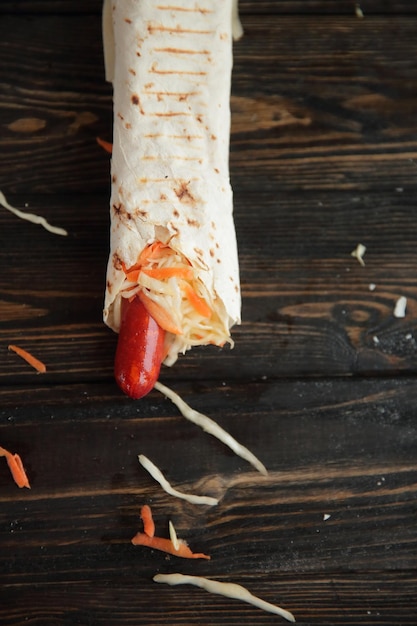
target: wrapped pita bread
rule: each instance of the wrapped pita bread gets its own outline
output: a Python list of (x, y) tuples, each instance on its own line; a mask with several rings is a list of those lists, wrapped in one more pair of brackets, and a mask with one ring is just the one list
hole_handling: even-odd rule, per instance
[(114, 0), (104, 4), (103, 23), (106, 75), (114, 87), (114, 131), (111, 173), (111, 245), (104, 308), (104, 322), (116, 332), (120, 331), (122, 299), (138, 295), (166, 334), (165, 364), (172, 365), (179, 355), (195, 345), (232, 343), (229, 329), (240, 320), (240, 292), (237, 249), (232, 210), (232, 192), (229, 180), (230, 90), (232, 63), (232, 23), (238, 26), (235, 3), (231, 0), (176, 0), (172, 3), (153, 0)]

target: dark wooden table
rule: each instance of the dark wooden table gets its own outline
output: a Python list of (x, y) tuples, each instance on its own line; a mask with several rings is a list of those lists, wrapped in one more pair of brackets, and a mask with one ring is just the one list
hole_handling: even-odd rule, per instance
[[(270, 471), (266, 479), (217, 441), (181, 417), (175, 407), (156, 391), (137, 403), (122, 396), (111, 377), (116, 337), (102, 322), (102, 301), (108, 243), (109, 162), (94, 138), (112, 139), (112, 93), (103, 78), (100, 0), (3, 0), (0, 5), (1, 125), (0, 188), (13, 205), (41, 214), (70, 233), (63, 239), (0, 210), (0, 445), (22, 455), (33, 489), (18, 490), (0, 458), (0, 623), (4, 626), (30, 625), (273, 624), (284, 621), (250, 606), (190, 587), (171, 588), (152, 582), (154, 573), (179, 571), (243, 584), (258, 596), (291, 610), (300, 624), (417, 624), (417, 6), (414, 0), (363, 0), (361, 20), (351, 0), (241, 0), (241, 14), (246, 36), (235, 45), (232, 109), (231, 167), (243, 291), (243, 324), (235, 330), (235, 350), (195, 349), (161, 374), (161, 381), (176, 389), (191, 405), (211, 416), (262, 459)], [(185, 561), (129, 543), (141, 526), (138, 513), (142, 504), (151, 503), (159, 534), (167, 536), (169, 518), (194, 550), (211, 554), (211, 562)], [(198, 507), (166, 495), (137, 462), (139, 452), (151, 457), (177, 488), (220, 496), (218, 507)], [(27, 349), (47, 363), (47, 373), (38, 375), (6, 347), (12, 343)], [(403, 295), (408, 299), (405, 318), (394, 317), (395, 302)], [(350, 253), (359, 242), (367, 246), (363, 267)]]

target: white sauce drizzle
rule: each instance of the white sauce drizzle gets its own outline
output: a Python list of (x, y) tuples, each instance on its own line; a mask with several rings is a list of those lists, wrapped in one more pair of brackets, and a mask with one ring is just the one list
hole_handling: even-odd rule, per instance
[(24, 212), (14, 207), (8, 203), (3, 193), (0, 190), (0, 205), (11, 212), (18, 217), (29, 222), (43, 226), (46, 230), (54, 234), (65, 236), (67, 236), (68, 232), (60, 227), (56, 227), (50, 224), (44, 217), (31, 213)]
[(138, 457), (139, 462), (169, 495), (185, 500), (193, 504), (214, 505), (218, 505), (218, 500), (212, 497), (185, 493), (173, 488), (166, 478), (164, 476), (157, 466), (144, 455), (140, 454)]
[(184, 417), (200, 427), (206, 432), (216, 437), (231, 449), (239, 456), (250, 463), (254, 467), (262, 474), (266, 476), (268, 472), (266, 468), (263, 464), (252, 452), (242, 445), (213, 420), (207, 416), (193, 409), (175, 392), (159, 382), (155, 382), (155, 387), (175, 404)]
[(165, 583), (171, 585), (190, 584), (201, 588), (211, 593), (221, 595), (229, 598), (236, 599), (246, 602), (263, 610), (280, 616), (291, 622), (295, 622), (295, 618), (292, 613), (278, 606), (261, 599), (251, 593), (243, 586), (233, 583), (225, 583), (197, 576), (185, 575), (178, 573), (172, 574), (158, 574), (153, 577), (154, 582)]

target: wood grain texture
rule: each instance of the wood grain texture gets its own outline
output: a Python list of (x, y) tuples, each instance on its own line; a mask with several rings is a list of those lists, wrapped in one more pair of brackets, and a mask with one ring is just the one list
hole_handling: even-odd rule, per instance
[[(243, 305), (243, 324), (234, 330), (235, 348), (221, 350), (211, 347), (195, 349), (180, 357), (174, 368), (163, 368), (163, 379), (169, 381), (184, 377), (205, 380), (221, 376), (226, 380), (273, 378), (287, 376), (343, 375), (375, 373), (414, 373), (416, 369), (416, 263), (415, 198), (410, 191), (352, 195), (341, 192), (300, 194), (284, 193), (278, 197), (266, 191), (259, 194), (244, 194), (238, 188), (235, 193), (236, 226), (239, 244)], [(108, 197), (78, 194), (60, 198), (58, 205), (55, 196), (11, 196), (14, 204), (24, 208), (24, 198), (28, 198), (29, 210), (45, 215), (50, 221), (68, 229), (68, 238), (58, 237), (4, 212), (0, 234), (0, 263), (10, 269), (0, 276), (0, 308), (2, 319), (0, 330), (0, 378), (5, 383), (103, 380), (111, 384), (116, 335), (102, 324), (103, 291), (108, 245)], [(6, 351), (10, 342), (26, 347), (47, 364), (47, 374), (39, 376), (17, 356)], [(367, 246), (364, 268), (350, 255), (359, 241)], [(401, 320), (394, 316), (395, 303), (401, 295), (407, 298), (406, 316)]]
[[(374, 623), (378, 612), (388, 624), (398, 611), (407, 617), (416, 608), (413, 593), (417, 535), (414, 519), (417, 478), (414, 452), (417, 426), (415, 421), (416, 389), (414, 379), (363, 380), (353, 387), (349, 381), (312, 381), (195, 389), (184, 383), (178, 389), (195, 407), (207, 411), (263, 459), (271, 473), (264, 479), (212, 438), (177, 415), (175, 408), (156, 391), (138, 404), (111, 393), (103, 397), (103, 386), (29, 389), (19, 408), (12, 388), (1, 391), (0, 436), (4, 445), (21, 451), (32, 482), (32, 491), (18, 492), (3, 471), (0, 475), (2, 545), (13, 552), (12, 560), (3, 550), (0, 560), (2, 574), (1, 611), (15, 625), (26, 616), (41, 615), (58, 623), (73, 623), (84, 614), (94, 623), (124, 624), (145, 612), (145, 623), (159, 623), (163, 611), (171, 611), (172, 623), (216, 623), (216, 611), (227, 611), (229, 624), (239, 615), (248, 623), (274, 623), (271, 617), (249, 608), (197, 592), (174, 591), (151, 584), (154, 572), (180, 571), (243, 583), (262, 596), (291, 608), (303, 623)], [(140, 527), (138, 510), (143, 502), (151, 502), (158, 531), (167, 537), (168, 518), (173, 520), (180, 536), (213, 556), (209, 564), (167, 559), (160, 553), (130, 546), (130, 539)], [(139, 451), (155, 461), (175, 485), (184, 490), (219, 496), (219, 507), (199, 507), (168, 497), (136, 462)], [(16, 600), (16, 588), (24, 592), (13, 619), (8, 609)], [(387, 596), (402, 586), (395, 604), (388, 607)], [(360, 594), (353, 598), (353, 586), (362, 581)], [(68, 406), (76, 407), (77, 420), (69, 413)], [(111, 596), (120, 598), (112, 607)], [(33, 594), (33, 583), (41, 593)], [(101, 595), (108, 589), (107, 602)]]
[[(416, 20), (408, 16), (376, 17), (371, 20), (354, 20), (342, 16), (317, 18), (313, 16), (271, 17), (266, 32), (264, 17), (248, 16), (244, 23), (246, 35), (235, 47), (232, 113), (231, 169), (235, 186), (247, 192), (262, 188), (278, 193), (303, 189), (356, 190), (388, 190), (409, 186), (415, 189), (417, 149), (415, 59), (417, 55)], [(30, 193), (102, 192), (108, 188), (108, 158), (96, 144), (95, 136), (111, 139), (112, 109), (110, 87), (105, 84), (101, 47), (100, 20), (95, 16), (42, 16), (31, 18), (31, 43), (26, 42), (28, 23), (23, 17), (9, 16), (2, 20), (2, 27), (9, 37), (0, 44), (0, 62), (8, 68), (3, 77), (3, 133), (0, 157), (0, 188), (9, 192)]]
[[(354, 0), (239, 0), (239, 10), (241, 14), (307, 14), (311, 13), (318, 14), (344, 14), (355, 16), (355, 7), (359, 4), (365, 15), (384, 14), (399, 14), (403, 13), (416, 14), (417, 10), (414, 0), (366, 0), (362, 0), (358, 3)], [(4, 0), (0, 5), (0, 13), (21, 14), (93, 14), (97, 15), (101, 13), (102, 0)]]
[[(175, 407), (156, 390), (138, 403), (123, 396), (114, 383), (112, 372), (116, 336), (101, 323), (108, 244), (109, 158), (96, 144), (96, 136), (111, 139), (112, 93), (104, 81), (100, 26), (101, 1), (25, 0), (0, 3), (0, 99), (0, 187), (13, 205), (45, 216), (51, 223), (68, 229), (68, 238), (57, 237), (0, 209), (0, 445), (22, 456), (33, 489), (20, 491), (12, 481), (5, 460), (0, 458), (0, 624), (7, 626), (84, 626), (278, 624), (282, 620), (252, 607), (189, 587), (171, 588), (151, 582), (154, 573), (180, 571), (243, 584), (260, 597), (293, 611), (299, 625), (415, 625), (417, 612), (417, 532), (415, 523), (417, 490), (417, 400), (416, 181), (417, 143), (416, 106), (417, 6), (414, 0), (362, 0), (363, 21), (354, 16), (354, 2), (326, 0), (240, 1), (245, 36), (235, 47), (232, 104), (231, 167), (243, 297), (243, 324), (234, 331), (234, 350), (194, 349), (160, 377), (194, 407), (213, 418), (265, 462), (270, 474), (265, 479), (222, 444), (182, 418)], [(169, 519), (192, 549), (210, 554), (211, 562), (184, 561), (129, 543), (140, 527), (139, 510), (144, 502), (152, 504), (158, 533), (167, 538)], [(166, 495), (137, 461), (139, 452), (147, 455), (177, 488), (219, 497), (218, 507), (197, 507)], [(11, 343), (19, 344), (47, 363), (47, 374), (38, 375), (6, 347)], [(359, 242), (367, 246), (363, 267), (350, 254)], [(398, 297), (408, 297), (405, 318), (393, 316)]]
[[(156, 586), (151, 579), (155, 571), (151, 566), (146, 577), (136, 576), (133, 581), (123, 577), (121, 588), (116, 580), (111, 579), (96, 583), (92, 594), (90, 580), (67, 583), (52, 583), (46, 588), (33, 584), (25, 587), (17, 594), (15, 590), (10, 588), (0, 611), (8, 616), (7, 610), (12, 607), (15, 618), (6, 617), (5, 626), (24, 624), (27, 619), (32, 619), (32, 623), (65, 626), (76, 624), (106, 626), (116, 626), (122, 624), (156, 624), (185, 625), (234, 624), (238, 623), (267, 625), (288, 624), (282, 620), (245, 605), (191, 588), (172, 588)], [(292, 608), (298, 618), (297, 625), (320, 624), (326, 626), (341, 624), (352, 626), (372, 625), (415, 624), (415, 578), (411, 575), (388, 573), (382, 578), (372, 570), (362, 575), (358, 574), (355, 579), (336, 574), (329, 577), (318, 574), (311, 576), (299, 576), (296, 582), (284, 573), (277, 581), (261, 575), (238, 578), (239, 582), (268, 601)], [(219, 616), (228, 615), (227, 621), (219, 621)], [(308, 610), (302, 603), (307, 600)]]

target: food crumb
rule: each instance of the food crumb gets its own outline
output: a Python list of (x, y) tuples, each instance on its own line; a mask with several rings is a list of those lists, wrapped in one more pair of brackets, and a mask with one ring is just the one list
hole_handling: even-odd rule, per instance
[(402, 318), (405, 317), (406, 308), (407, 304), (407, 298), (404, 296), (400, 296), (396, 302), (394, 310), (394, 316), (398, 318)]
[(356, 3), (355, 8), (355, 14), (357, 18), (362, 19), (364, 18), (364, 14), (361, 8), (359, 3)]
[(370, 283), (369, 285), (369, 289), (370, 291), (374, 291), (376, 288), (376, 284), (374, 283)]
[(362, 245), (364, 244), (359, 243), (353, 251), (351, 252), (351, 256), (357, 259), (359, 263), (364, 267), (365, 263), (363, 259), (363, 257), (366, 251), (366, 246)]
[(328, 521), (326, 520), (330, 519), (331, 515), (326, 513), (324, 514), (323, 515), (323, 521)]

